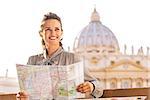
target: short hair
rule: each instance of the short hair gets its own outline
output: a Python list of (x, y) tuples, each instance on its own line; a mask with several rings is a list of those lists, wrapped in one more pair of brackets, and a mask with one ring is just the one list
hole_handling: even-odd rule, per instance
[(46, 14), (45, 14), (42, 21), (41, 28), (42, 30), (44, 22), (47, 20), (51, 19), (55, 19), (59, 21), (61, 26), (61, 30), (64, 30), (62, 28), (62, 24), (61, 19), (57, 14), (50, 12)]

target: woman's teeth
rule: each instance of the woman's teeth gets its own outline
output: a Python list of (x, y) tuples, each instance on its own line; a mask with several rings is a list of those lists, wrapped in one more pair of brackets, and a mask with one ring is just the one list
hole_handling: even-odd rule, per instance
[(49, 39), (54, 40), (57, 38), (55, 37), (49, 37)]

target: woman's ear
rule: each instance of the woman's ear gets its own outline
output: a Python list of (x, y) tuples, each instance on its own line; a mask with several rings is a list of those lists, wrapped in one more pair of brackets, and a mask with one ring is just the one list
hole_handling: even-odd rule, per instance
[(63, 30), (61, 33), (60, 39), (64, 38), (63, 37)]
[(61, 30), (62, 36), (63, 34), (63, 30)]
[(40, 30), (39, 33), (40, 37), (43, 37), (42, 32), (42, 30)]

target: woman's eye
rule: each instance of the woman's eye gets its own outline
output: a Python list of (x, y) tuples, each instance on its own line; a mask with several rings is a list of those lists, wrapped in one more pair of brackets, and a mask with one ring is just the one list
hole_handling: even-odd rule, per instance
[(49, 28), (43, 30), (46, 32), (48, 32), (53, 31)]
[(47, 28), (49, 29), (45, 29), (45, 31), (51, 31), (51, 29)]
[(55, 31), (59, 31), (61, 29), (57, 28), (56, 27)]

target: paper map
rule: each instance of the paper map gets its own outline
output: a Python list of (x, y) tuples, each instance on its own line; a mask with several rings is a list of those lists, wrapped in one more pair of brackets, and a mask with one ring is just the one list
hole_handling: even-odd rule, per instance
[(18, 77), (20, 88), (21, 91), (25, 91), (31, 96), (29, 96), (31, 100), (50, 100), (54, 99), (59, 100), (66, 100), (80, 97), (84, 97), (84, 95), (80, 93), (76, 92), (76, 88), (79, 84), (84, 82), (84, 77), (83, 66), (82, 62), (81, 62), (66, 66), (54, 66), (46, 65), (42, 66), (32, 65), (22, 65), (18, 64), (16, 65), (18, 76)]
[(77, 99), (80, 100), (147, 100), (146, 97), (147, 96), (135, 96), (131, 97), (118, 97), (104, 98), (98, 98), (84, 99), (85, 98), (81, 99)]

